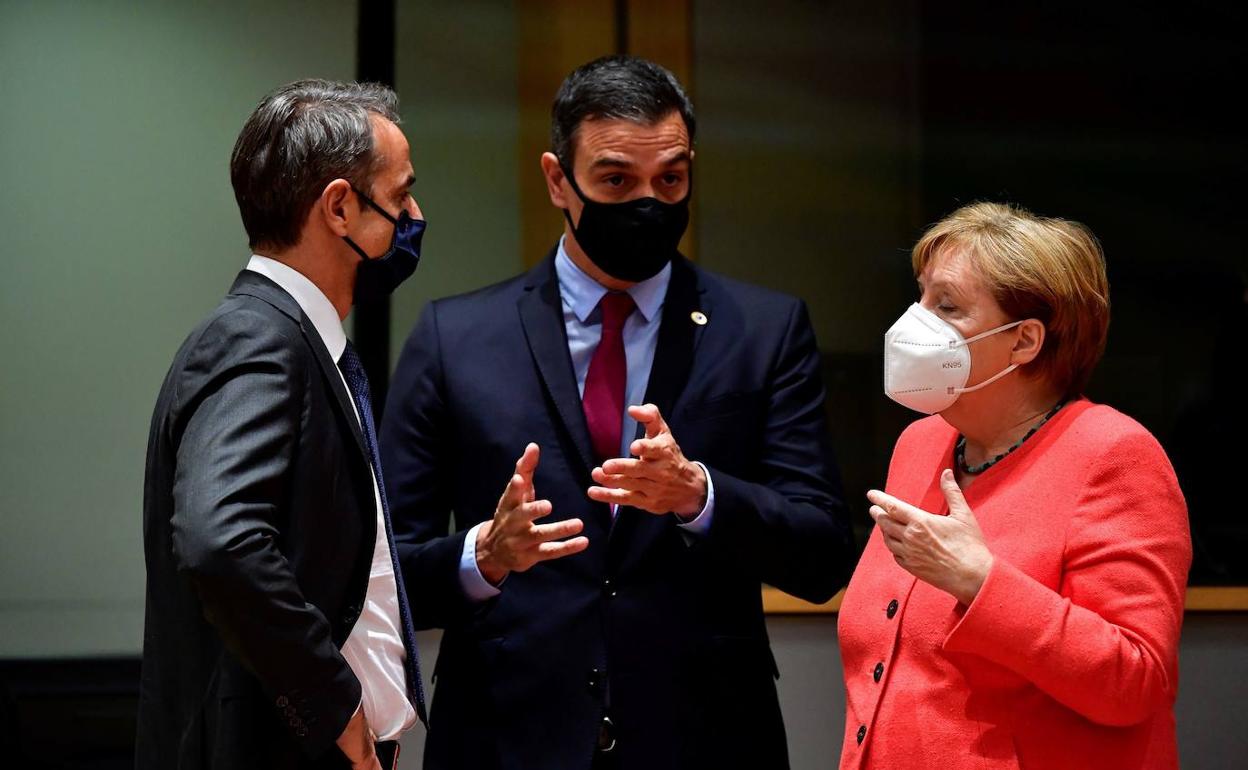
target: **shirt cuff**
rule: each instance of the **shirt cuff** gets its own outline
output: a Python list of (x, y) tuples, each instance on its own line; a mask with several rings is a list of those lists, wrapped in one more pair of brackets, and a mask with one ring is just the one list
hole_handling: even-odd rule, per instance
[(710, 530), (714, 513), (714, 506), (715, 498), (714, 487), (711, 475), (706, 466), (700, 462), (694, 461), (702, 470), (706, 479), (707, 489), (706, 502), (700, 513), (690, 521), (684, 521), (677, 515), (678, 527), (685, 532), (700, 537), (706, 536)]
[(500, 594), (501, 590), (488, 582), (481, 573), (477, 564), (475, 546), (478, 531), (484, 522), (474, 526), (468, 530), (461, 555), (459, 569), (459, 581), (462, 589), (467, 598), (475, 602), (483, 602)]

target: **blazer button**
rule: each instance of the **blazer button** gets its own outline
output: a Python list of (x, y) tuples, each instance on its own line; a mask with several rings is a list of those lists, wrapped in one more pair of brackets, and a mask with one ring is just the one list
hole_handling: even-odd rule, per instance
[(288, 698), (284, 694), (276, 698), (276, 706), (279, 708), (283, 708), (287, 706), (289, 702)]
[(301, 738), (308, 736), (308, 731), (306, 727), (301, 727), (295, 730), (296, 735)]
[(892, 619), (896, 614), (899, 607), (899, 602), (894, 598), (887, 606), (886, 614), (888, 619)]
[(860, 745), (863, 741), (865, 737), (867, 730), (866, 725), (861, 725), (857, 732), (857, 743)]
[(878, 662), (873, 672), (873, 679), (877, 684), (881, 679), (884, 669), (883, 662)]
[(593, 696), (598, 698), (602, 698), (605, 692), (606, 674), (604, 670), (598, 668), (594, 668), (590, 670), (587, 680), (588, 689)]

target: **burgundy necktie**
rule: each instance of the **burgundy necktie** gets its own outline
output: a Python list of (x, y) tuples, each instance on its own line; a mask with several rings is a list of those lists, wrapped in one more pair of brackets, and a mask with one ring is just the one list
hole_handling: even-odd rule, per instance
[(583, 393), (583, 408), (596, 458), (600, 462), (620, 456), (622, 429), (627, 372), (627, 362), (622, 332), (625, 321), (636, 307), (629, 294), (612, 292), (605, 295), (599, 303), (602, 317), (601, 338), (590, 362)]

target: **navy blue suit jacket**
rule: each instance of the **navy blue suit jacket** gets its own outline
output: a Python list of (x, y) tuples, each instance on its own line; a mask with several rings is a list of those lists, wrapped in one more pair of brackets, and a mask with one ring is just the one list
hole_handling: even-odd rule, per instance
[[(528, 273), (484, 290), (430, 303), (405, 345), (385, 410), (380, 446), (398, 547), (417, 626), (444, 628), (425, 759), (427, 768), (589, 768), (605, 704), (616, 726), (623, 768), (786, 767), (787, 750), (774, 681), (777, 675), (761, 608), (760, 584), (765, 582), (812, 601), (825, 601), (843, 585), (853, 553), (825, 423), (819, 356), (805, 306), (797, 299), (716, 276), (683, 259), (674, 263), (646, 399), (660, 407), (685, 455), (708, 466), (717, 494), (710, 534), (690, 542), (673, 517), (623, 507), (614, 523), (607, 506), (587, 499), (593, 455), (569, 353), (552, 255)], [(508, 576), (500, 596), (478, 606), (461, 590), (457, 570), (466, 530), (491, 515), (526, 443), (537, 442), (543, 453), (534, 479), (537, 495), (554, 503), (550, 521), (580, 517), (590, 543), (587, 551)], [(691, 320), (694, 310), (710, 318), (704, 326)]]

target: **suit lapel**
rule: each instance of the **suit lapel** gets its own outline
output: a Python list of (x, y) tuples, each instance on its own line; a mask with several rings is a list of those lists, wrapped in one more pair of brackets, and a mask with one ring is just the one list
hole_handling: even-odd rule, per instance
[(340, 412), (349, 428), (361, 455), (367, 465), (371, 468), (371, 463), (354, 405), (351, 397), (344, 385), (342, 376), (336, 362), (332, 358), (326, 346), (311, 322), (304, 316), (301, 320), (301, 327), (313, 350), (317, 361), (334, 394)]
[(371, 468), (371, 463), (350, 394), (346, 390), (342, 377), (323, 340), (294, 298), (265, 276), (245, 269), (240, 273), (229, 293), (251, 296), (268, 303), (295, 320), (299, 325), (333, 393), (339, 410), (354, 439), (355, 444), (365, 464)]
[[(671, 281), (662, 311), (662, 317), (654, 359), (646, 392), (646, 401), (657, 405), (665, 419), (670, 420), (673, 408), (687, 381), (692, 367), (695, 350), (705, 327), (695, 322), (692, 317), (694, 312), (700, 311), (709, 316), (704, 293), (699, 285), (697, 275), (691, 264), (682, 258), (673, 262)], [(644, 430), (639, 426), (638, 437), (644, 435)]]
[(519, 300), (518, 307), (527, 342), (539, 373), (560, 421), (570, 438), (584, 467), (585, 476), (595, 465), (589, 433), (583, 410), (569, 351), (562, 306), (552, 252), (550, 256), (530, 272), (525, 294)]
[[(706, 327), (693, 321), (693, 314), (698, 311), (712, 316), (704, 290), (699, 284), (697, 272), (689, 262), (681, 258), (672, 263), (671, 281), (663, 307), (656, 349), (646, 392), (646, 402), (655, 404), (666, 421), (670, 424), (675, 406), (689, 378), (696, 349)], [(665, 518), (632, 508), (620, 508), (612, 529), (609, 558), (613, 564), (618, 564), (630, 553), (640, 552), (644, 543), (660, 535), (669, 524)], [(644, 437), (644, 427), (638, 425), (636, 438)]]

